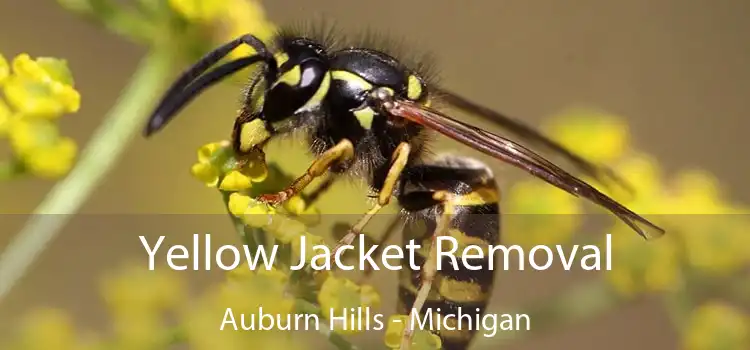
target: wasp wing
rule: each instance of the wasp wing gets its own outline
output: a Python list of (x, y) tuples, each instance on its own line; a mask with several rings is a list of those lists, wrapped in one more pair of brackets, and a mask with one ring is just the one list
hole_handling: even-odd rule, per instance
[[(438, 111), (407, 100), (393, 100), (381, 106), (390, 114), (424, 126), (500, 160), (507, 162), (573, 195), (585, 198), (609, 210), (643, 237), (647, 239), (655, 238), (663, 235), (665, 231), (598, 190), (564, 170), (538, 154), (517, 143), (502, 137), (454, 119)], [(656, 232), (648, 232), (641, 228), (638, 223), (642, 224)]]
[(451, 106), (494, 123), (509, 131), (525, 141), (532, 142), (541, 146), (564, 157), (583, 172), (587, 175), (606, 185), (605, 178), (609, 178), (628, 191), (632, 194), (634, 192), (631, 186), (611, 169), (597, 165), (584, 159), (570, 150), (531, 127), (515, 119), (478, 104), (448, 90), (437, 87), (432, 87), (440, 97), (440, 101), (446, 103)]

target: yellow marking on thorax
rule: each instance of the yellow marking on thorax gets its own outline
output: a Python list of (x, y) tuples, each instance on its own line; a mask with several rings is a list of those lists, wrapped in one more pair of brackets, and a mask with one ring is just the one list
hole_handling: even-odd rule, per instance
[(371, 90), (374, 86), (368, 82), (363, 78), (351, 72), (347, 71), (340, 70), (336, 70), (331, 72), (333, 80), (340, 80), (345, 81), (356, 84), (363, 90)]
[(267, 140), (271, 136), (261, 119), (256, 119), (241, 126), (239, 138), (240, 142), (240, 151), (248, 151), (257, 145)]
[(367, 130), (371, 129), (374, 118), (376, 114), (370, 107), (365, 107), (367, 108), (360, 109), (353, 112), (354, 115), (357, 119), (359, 123), (363, 128)]
[(494, 188), (484, 187), (476, 190), (467, 194), (457, 195), (452, 196), (452, 202), (454, 205), (469, 206), (475, 206), (480, 205), (497, 203), (499, 200), (499, 192)]
[(309, 109), (315, 106), (320, 104), (326, 96), (330, 88), (331, 77), (330, 74), (325, 74), (323, 80), (319, 86), (315, 93), (298, 111), (304, 111)]
[(283, 83), (290, 86), (296, 86), (300, 84), (301, 78), (301, 68), (299, 65), (295, 65), (293, 68), (285, 72), (278, 78), (274, 84), (275, 85), (280, 84), (278, 83)]
[(419, 79), (413, 75), (408, 76), (407, 91), (407, 97), (411, 100), (417, 100), (421, 97), (423, 92), (422, 85)]

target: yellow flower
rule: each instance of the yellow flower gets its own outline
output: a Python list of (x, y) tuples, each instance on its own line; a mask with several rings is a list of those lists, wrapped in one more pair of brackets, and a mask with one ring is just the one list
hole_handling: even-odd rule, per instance
[(295, 196), (290, 198), (285, 202), (283, 204), (285, 210), (294, 215), (299, 215), (305, 212), (306, 204), (304, 200), (299, 196)]
[(156, 266), (154, 271), (149, 270), (141, 264), (133, 264), (120, 268), (117, 272), (105, 278), (102, 284), (103, 295), (111, 310), (117, 314), (124, 314), (149, 310), (165, 310), (175, 307), (185, 300), (184, 290), (185, 284), (176, 274), (164, 266)]
[[(262, 182), (267, 176), (267, 172), (263, 157), (255, 154), (251, 154), (245, 157), (241, 163), (233, 157), (230, 143), (226, 141), (209, 143), (202, 146), (198, 149), (197, 154), (198, 161), (191, 166), (191, 174), (209, 187), (215, 187), (218, 185), (220, 190), (227, 191), (239, 191), (249, 189), (254, 182)], [(218, 184), (219, 178), (223, 178), (222, 183)]]
[(688, 350), (741, 349), (746, 349), (750, 348), (750, 319), (738, 309), (720, 302), (713, 301), (702, 305), (694, 310), (686, 330), (684, 342)]
[[(285, 291), (288, 278), (283, 272), (276, 270), (261, 270), (253, 272), (242, 272), (238, 275), (233, 274), (229, 282), (216, 287), (186, 310), (183, 324), (187, 332), (188, 344), (191, 349), (224, 349), (237, 350), (251, 348), (275, 349), (288, 348), (300, 348), (298, 343), (291, 337), (287, 337), (288, 331), (277, 330), (276, 318), (281, 317), (283, 326), (287, 324), (285, 317), (293, 312), (294, 301)], [(266, 315), (263, 322), (266, 328), (270, 325), (270, 318), (274, 318), (274, 327), (268, 330), (259, 331), (261, 312)], [(250, 326), (254, 321), (255, 326), (254, 330), (242, 329), (243, 325)]]
[(192, 21), (205, 23), (210, 22), (215, 20), (225, 13), (226, 8), (226, 4), (225, 0), (169, 0), (170, 7), (186, 19)]
[(641, 237), (624, 227), (619, 226), (611, 235), (612, 245), (612, 251), (611, 255), (612, 265), (611, 270), (606, 272), (605, 279), (621, 294), (629, 297), (644, 292), (655, 292), (672, 291), (682, 286), (683, 279), (680, 269), (680, 251), (674, 236), (668, 235), (653, 241), (644, 241)]
[[(271, 39), (277, 31), (276, 27), (266, 17), (265, 11), (259, 1), (255, 0), (227, 0), (227, 10), (222, 21), (223, 29), (221, 33), (222, 38), (221, 41), (226, 41), (227, 38), (233, 39), (242, 35), (249, 33), (254, 35), (267, 44), (270, 44)], [(255, 53), (252, 49), (246, 45), (242, 45), (230, 53), (230, 58), (237, 58), (246, 56)]]
[(11, 145), (14, 151), (23, 162), (28, 170), (41, 177), (52, 178), (61, 176), (67, 173), (73, 165), (77, 152), (77, 146), (72, 139), (60, 136), (57, 127), (49, 121), (41, 119), (36, 120), (26, 118), (13, 121), (10, 126), (9, 135)]
[(4, 136), (6, 135), (11, 123), (14, 118), (13, 113), (4, 100), (0, 99), (0, 136)]
[(77, 112), (80, 107), (80, 95), (73, 87), (73, 81), (65, 61), (51, 58), (40, 58), (33, 60), (26, 54), (22, 54), (13, 59), (13, 74), (4, 82), (4, 92), (9, 103), (20, 113), (26, 115), (53, 119), (63, 114)]
[[(362, 310), (379, 308), (380, 304), (380, 297), (373, 287), (367, 285), (359, 286), (350, 280), (333, 276), (329, 276), (322, 285), (318, 295), (318, 299), (323, 315), (328, 315), (332, 312), (337, 316), (342, 316), (344, 311), (351, 315), (352, 309), (362, 308)], [(332, 327), (335, 332), (346, 334), (352, 334), (361, 331), (352, 325), (337, 323), (334, 322)], [(362, 316), (366, 317), (366, 313), (362, 311)], [(366, 320), (360, 320), (363, 324)], [(371, 315), (375, 312), (371, 311)]]
[(61, 137), (55, 145), (48, 147), (43, 147), (36, 150), (24, 159), (27, 169), (32, 173), (43, 178), (55, 178), (60, 177), (68, 173), (74, 164), (77, 152), (77, 146), (73, 139), (66, 137)]
[(232, 170), (224, 176), (219, 187), (222, 191), (239, 191), (247, 189), (251, 187), (251, 179), (247, 176), (236, 170)]
[[(294, 242), (299, 242), (299, 238), (306, 233), (307, 227), (305, 224), (295, 219), (279, 215), (276, 215), (273, 219), (271, 223), (267, 226), (267, 230), (272, 233), (274, 237), (279, 243), (286, 244)], [(322, 240), (318, 241), (322, 244)]]
[(78, 336), (72, 319), (62, 311), (53, 309), (37, 309), (25, 317), (22, 324), (15, 348), (27, 350), (66, 349), (85, 349), (86, 342)]
[(2, 85), (7, 77), (9, 76), (10, 72), (9, 64), (5, 58), (1, 53), (0, 56), (0, 85)]
[(505, 202), (505, 208), (504, 236), (510, 243), (529, 247), (541, 244), (560, 244), (570, 241), (580, 223), (580, 216), (582, 209), (580, 200), (557, 188), (541, 181), (532, 180), (516, 183), (508, 192)]
[(192, 165), (191, 169), (191, 173), (194, 177), (200, 181), (205, 183), (209, 187), (216, 187), (219, 177), (219, 169), (213, 166), (210, 163), (200, 162)]
[(750, 238), (747, 234), (747, 229), (750, 225), (750, 220), (744, 215), (735, 214), (736, 210), (725, 203), (721, 196), (718, 184), (714, 177), (701, 171), (689, 171), (681, 173), (674, 181), (669, 202), (675, 214), (668, 218), (683, 241), (686, 252), (688, 262), (692, 267), (708, 273), (730, 273), (744, 266), (750, 259)]
[(720, 189), (717, 181), (714, 176), (703, 171), (697, 170), (688, 170), (680, 173), (675, 180), (670, 181), (672, 194), (669, 207), (673, 214), (729, 214), (731, 210), (726, 205), (724, 201), (721, 197)]
[(226, 141), (219, 142), (212, 142), (199, 147), (197, 154), (198, 161), (202, 163), (205, 162), (212, 162), (213, 157), (219, 155), (221, 150), (230, 147), (230, 142)]
[(150, 271), (144, 266), (139, 263), (122, 267), (117, 271), (103, 280), (102, 285), (102, 293), (112, 315), (116, 342), (124, 349), (152, 348), (164, 345), (163, 329), (166, 329), (165, 312), (174, 310), (186, 300), (185, 286), (175, 273), (164, 266), (157, 266), (155, 271)]
[(236, 217), (240, 218), (245, 224), (251, 227), (264, 228), (270, 225), (273, 220), (272, 216), (276, 213), (275, 209), (248, 196), (240, 193), (233, 193), (229, 196), (228, 207), (229, 211)]
[[(386, 346), (391, 349), (399, 349), (401, 344), (402, 337), (409, 318), (407, 315), (395, 315), (390, 317), (386, 330), (384, 340)], [(434, 350), (441, 349), (442, 345), (442, 340), (435, 334), (426, 330), (422, 330), (416, 329), (412, 339), (411, 349), (418, 350)]]
[(695, 223), (696, 228), (690, 229), (685, 229), (679, 233), (683, 237), (687, 258), (689, 265), (699, 270), (710, 273), (721, 274), (731, 273), (744, 267), (750, 259), (750, 238), (746, 229), (750, 226), (750, 220), (744, 215), (704, 215), (699, 217), (689, 218), (683, 220)]
[(630, 137), (627, 123), (620, 117), (601, 111), (582, 109), (571, 109), (551, 119), (551, 123), (545, 128), (553, 138), (570, 149), (574, 150), (587, 160), (599, 163), (610, 163), (624, 154), (628, 147)]

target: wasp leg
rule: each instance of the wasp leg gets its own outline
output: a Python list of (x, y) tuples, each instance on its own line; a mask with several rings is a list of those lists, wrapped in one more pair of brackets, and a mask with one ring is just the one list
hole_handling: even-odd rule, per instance
[(331, 187), (341, 176), (337, 174), (331, 174), (329, 173), (320, 185), (308, 194), (302, 194), (303, 198), (307, 207), (311, 206), (322, 196), (328, 191)]
[[(390, 239), (395, 231), (396, 228), (401, 221), (401, 217), (395, 217), (389, 224), (383, 235), (376, 241), (377, 247), (373, 253), (373, 256), (379, 256), (383, 249), (383, 245), (382, 244)], [(373, 271), (374, 271), (371, 265), (367, 264), (365, 268), (359, 282), (361, 284), (367, 282), (371, 276)]]
[(354, 240), (363, 230), (372, 217), (378, 213), (381, 209), (389, 203), (394, 192), (395, 187), (408, 161), (411, 150), (409, 143), (401, 143), (394, 152), (391, 164), (382, 187), (378, 194), (377, 202), (350, 230), (338, 243), (333, 251), (333, 255), (340, 248), (345, 245), (350, 245)]
[(260, 195), (259, 200), (273, 205), (281, 203), (293, 196), (300, 193), (315, 179), (326, 173), (330, 167), (339, 162), (352, 160), (354, 153), (353, 145), (349, 140), (345, 139), (323, 153), (310, 165), (305, 174), (298, 178), (288, 187), (284, 190), (277, 193)]
[[(422, 272), (420, 277), (421, 283), (415, 298), (410, 315), (416, 314), (420, 314), (432, 288), (433, 283), (437, 270), (437, 246), (435, 242), (439, 237), (449, 235), (450, 224), (453, 219), (455, 211), (453, 199), (453, 195), (444, 191), (439, 191), (434, 193), (433, 198), (442, 203), (443, 211), (438, 220), (435, 232), (433, 234), (427, 258), (422, 267)], [(408, 350), (411, 344), (414, 332), (414, 326), (412, 323), (412, 317), (408, 317), (400, 348), (402, 350)]]

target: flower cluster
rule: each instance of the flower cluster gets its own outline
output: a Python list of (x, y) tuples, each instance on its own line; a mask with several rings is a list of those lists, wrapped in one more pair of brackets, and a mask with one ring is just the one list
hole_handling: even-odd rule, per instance
[[(314, 208), (308, 207), (303, 199), (298, 196), (292, 197), (280, 208), (269, 206), (254, 199), (254, 184), (263, 185), (264, 180), (269, 179), (267, 166), (261, 153), (244, 155), (240, 162), (235, 158), (228, 142), (216, 142), (202, 146), (198, 152), (198, 161), (191, 169), (192, 174), (199, 180), (210, 187), (217, 187), (226, 194), (226, 204), (228, 212), (238, 219), (246, 228), (259, 229), (271, 236), (275, 245), (281, 246), (281, 251), (291, 252), (287, 260), (279, 260), (279, 273), (289, 273), (287, 262), (298, 261), (303, 252), (299, 240), (303, 235), (308, 243), (304, 248), (310, 250), (304, 252), (308, 263), (319, 252), (313, 251), (313, 246), (326, 244), (323, 237), (309, 232), (306, 223), (300, 219), (306, 214), (314, 213)], [(305, 295), (318, 295), (314, 300), (307, 300), (315, 303), (323, 316), (329, 315), (331, 311), (338, 313), (347, 308), (364, 307), (379, 308), (380, 298), (372, 286), (359, 285), (347, 279), (338, 277), (329, 271), (321, 271), (308, 276), (314, 282), (304, 285), (290, 285), (289, 289), (309, 288), (299, 293)], [(333, 331), (344, 334), (358, 331), (334, 326)], [(259, 240), (248, 239), (257, 245)]]
[[(207, 1), (195, 0), (169, 0), (170, 7), (182, 18), (194, 24), (218, 27), (216, 31), (216, 41), (222, 42), (227, 41), (248, 33), (252, 33), (263, 41), (268, 42), (276, 31), (275, 27), (266, 17), (264, 9), (258, 1), (236, 0), (211, 0)], [(250, 48), (243, 46), (232, 52), (230, 56), (235, 58), (245, 56), (252, 53)]]
[[(612, 246), (613, 269), (605, 275), (605, 279), (621, 296), (632, 297), (640, 293), (679, 293), (706, 289), (707, 284), (717, 286), (718, 290), (731, 289), (733, 283), (739, 283), (750, 261), (750, 236), (746, 233), (750, 223), (747, 207), (730, 202), (722, 193), (717, 181), (712, 175), (700, 170), (686, 170), (669, 177), (662, 172), (656, 160), (630, 146), (626, 125), (620, 118), (603, 113), (574, 111), (555, 118), (549, 128), (559, 141), (572, 149), (584, 151), (589, 159), (607, 164), (614, 164), (614, 172), (625, 175), (636, 192), (630, 197), (607, 188), (601, 189), (611, 194), (632, 210), (647, 217), (667, 230), (666, 236), (646, 242), (623, 223), (617, 222), (606, 232), (612, 233)], [(745, 348), (747, 334), (750, 330), (741, 312), (718, 303), (697, 306), (685, 340), (690, 349), (714, 349), (722, 327), (732, 331), (722, 341), (731, 349)], [(593, 141), (598, 147), (589, 147)]]
[(0, 178), (10, 178), (21, 175), (28, 174), (44, 178), (57, 178), (66, 174), (72, 166), (76, 158), (77, 146), (73, 139), (60, 134), (57, 122), (61, 116), (79, 111), (81, 95), (75, 90), (72, 76), (64, 60), (46, 57), (33, 58), (24, 53), (16, 56), (10, 63), (0, 54), (0, 85), (4, 98), (0, 98), (0, 137), (7, 139), (13, 152), (11, 159), (0, 160)]

